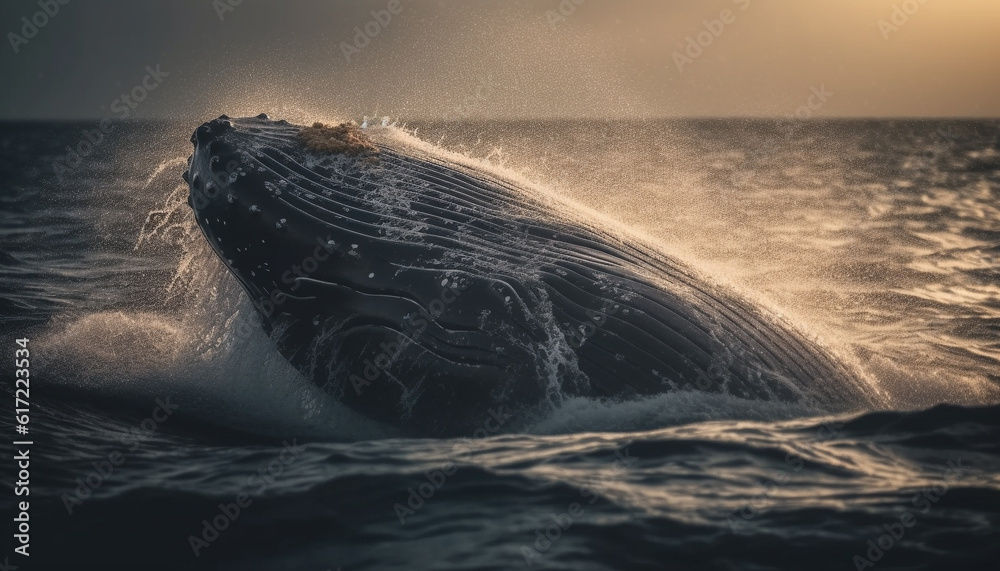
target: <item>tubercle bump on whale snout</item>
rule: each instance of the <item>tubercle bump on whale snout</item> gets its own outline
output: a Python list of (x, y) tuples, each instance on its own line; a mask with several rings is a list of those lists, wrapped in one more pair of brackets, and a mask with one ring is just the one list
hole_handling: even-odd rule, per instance
[(208, 142), (213, 137), (212, 129), (210, 123), (205, 123), (198, 127), (192, 135), (191, 139), (191, 143), (197, 146), (197, 145)]
[[(194, 152), (187, 160), (187, 168), (182, 175), (182, 179), (189, 185), (192, 192), (202, 190), (197, 172), (196, 155), (203, 153), (206, 149), (210, 150), (213, 143), (221, 135), (232, 129), (234, 125), (228, 116), (224, 114), (217, 118), (202, 124), (195, 130), (190, 139), (195, 148)], [(190, 195), (187, 202), (194, 208)]]
[(217, 136), (226, 132), (234, 127), (233, 123), (227, 115), (223, 115), (218, 118), (203, 124), (197, 128), (190, 139), (191, 143), (195, 145), (207, 143)]
[(194, 132), (191, 137), (191, 142), (194, 147), (194, 151), (187, 161), (187, 168), (182, 174), (182, 178), (188, 186), (188, 196), (186, 201), (191, 208), (197, 212), (208, 204), (210, 197), (205, 195), (208, 188), (204, 183), (202, 175), (204, 166), (202, 162), (206, 153), (210, 151), (217, 137), (233, 126), (227, 116), (223, 115), (216, 119), (202, 124)]

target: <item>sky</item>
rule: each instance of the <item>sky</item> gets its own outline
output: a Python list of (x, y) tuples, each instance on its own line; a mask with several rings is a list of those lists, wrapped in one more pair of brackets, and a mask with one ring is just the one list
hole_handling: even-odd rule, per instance
[(376, 115), (410, 120), (445, 119), (727, 117), (1000, 117), (1000, 0), (373, 0), (369, 1), (313, 0), (4, 0), (0, 6), (0, 28), (7, 39), (0, 49), (0, 120), (129, 117), (193, 119), (264, 112), (288, 118), (313, 115), (348, 118)]

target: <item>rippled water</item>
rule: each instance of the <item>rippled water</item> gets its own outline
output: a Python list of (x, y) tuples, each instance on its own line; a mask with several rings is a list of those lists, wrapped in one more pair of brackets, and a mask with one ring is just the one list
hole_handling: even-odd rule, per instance
[[(425, 141), (484, 160), (648, 239), (808, 333), (886, 394), (889, 411), (861, 411), (846, 415), (688, 392), (621, 404), (573, 399), (535, 425), (470, 439), (418, 440), (392, 433), (328, 401), (280, 357), (190, 218), (181, 176), (194, 124), (144, 122), (122, 125), (71, 173), (56, 177), (52, 163), (90, 124), (7, 124), (0, 127), (0, 236), (0, 329), (11, 353), (14, 335), (33, 338), (32, 564), (21, 568), (431, 569), (564, 569), (851, 569), (864, 557), (878, 568), (991, 568), (998, 554), (1000, 401), (998, 256), (1000, 252), (1000, 126), (998, 122), (873, 122), (667, 121), (648, 123), (461, 123), (406, 125)], [(216, 538), (203, 527), (213, 519), (225, 526)], [(3, 414), (0, 426), (11, 435), (10, 414)]]

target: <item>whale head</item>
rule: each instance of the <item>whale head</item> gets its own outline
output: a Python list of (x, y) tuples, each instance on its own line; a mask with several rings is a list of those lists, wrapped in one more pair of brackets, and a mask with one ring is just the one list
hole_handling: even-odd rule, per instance
[[(189, 186), (188, 202), (207, 241), (244, 288), (257, 309), (267, 320), (296, 300), (306, 298), (300, 290), (304, 281), (322, 279), (324, 283), (357, 281), (367, 274), (368, 265), (356, 253), (365, 237), (354, 235), (321, 205), (312, 203), (324, 193), (332, 191), (353, 192), (328, 181), (317, 180), (317, 175), (303, 165), (317, 159), (313, 146), (325, 144), (313, 128), (303, 128), (284, 121), (273, 121), (263, 114), (255, 117), (234, 119), (224, 115), (197, 128), (191, 138), (194, 149), (183, 177)], [(362, 167), (375, 147), (364, 141), (365, 153), (324, 149), (342, 171)]]
[[(490, 241), (462, 235), (485, 223), (492, 237), (500, 223), (478, 218), (496, 211), (486, 203), (506, 192), (502, 187), (476, 180), (434, 161), (408, 155), (385, 144), (374, 145), (357, 127), (299, 126), (261, 116), (237, 120), (223, 116), (198, 127), (191, 139), (195, 149), (184, 177), (189, 186), (189, 205), (208, 243), (245, 290), (283, 356), (328, 393), (371, 418), (394, 425), (405, 425), (426, 434), (470, 434), (481, 426), (491, 405), (539, 402), (546, 385), (533, 379), (525, 387), (514, 390), (519, 368), (536, 369), (532, 343), (546, 335), (531, 319), (527, 300), (537, 299), (519, 286), (490, 274), (499, 269)], [(523, 267), (502, 248), (505, 266), (519, 271)], [(446, 416), (439, 413), (443, 402), (455, 405)], [(478, 254), (466, 252), (463, 245), (476, 244)]]

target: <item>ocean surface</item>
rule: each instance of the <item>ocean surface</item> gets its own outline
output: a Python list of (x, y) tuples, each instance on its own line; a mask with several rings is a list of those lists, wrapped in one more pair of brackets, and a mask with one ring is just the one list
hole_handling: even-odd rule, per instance
[[(114, 122), (111, 134), (96, 136), (98, 123), (6, 123), (0, 125), (0, 336), (7, 409), (0, 411), (0, 429), (6, 438), (1, 501), (4, 557), (21, 569), (158, 569), (341, 570), (366, 569), (652, 569), (995, 569), (1000, 553), (1000, 121), (847, 121), (689, 120), (638, 122), (438, 122), (394, 126), (441, 149), (466, 155), (571, 209), (659, 247), (823, 345), (882, 396), (883, 407), (835, 415), (807, 403), (793, 406), (690, 391), (625, 402), (567, 399), (534, 424), (443, 440), (406, 438), (345, 409), (288, 366), (264, 332), (240, 288), (207, 245), (186, 206), (188, 190), (181, 178), (197, 121)], [(15, 338), (30, 338), (30, 434), (14, 434)], [(14, 496), (16, 473), (11, 440), (31, 438), (30, 498)], [(30, 499), (30, 558), (15, 554), (15, 502)], [(88, 151), (77, 162), (66, 146)]]

